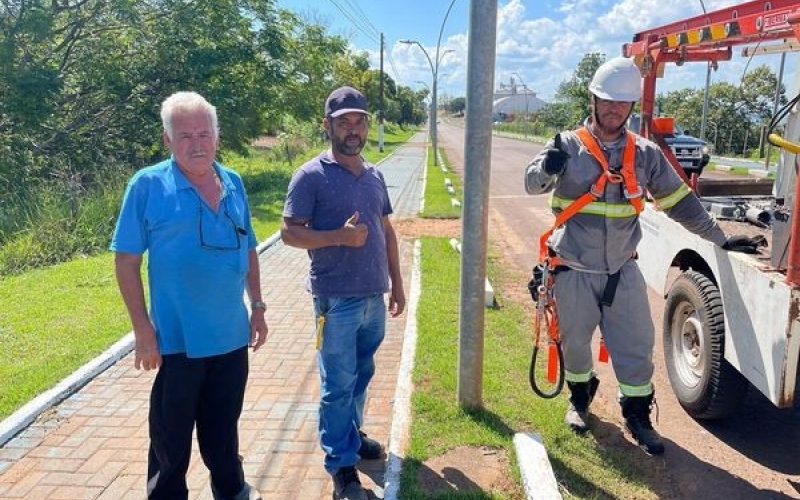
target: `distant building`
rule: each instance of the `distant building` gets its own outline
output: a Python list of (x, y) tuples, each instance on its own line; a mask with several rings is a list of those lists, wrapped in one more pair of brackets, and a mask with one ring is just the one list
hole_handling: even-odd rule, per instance
[(536, 93), (529, 89), (524, 85), (517, 84), (512, 76), (510, 84), (500, 83), (500, 86), (494, 94), (492, 111), (493, 121), (503, 121), (509, 116), (530, 114), (543, 108), (547, 103), (536, 97)]

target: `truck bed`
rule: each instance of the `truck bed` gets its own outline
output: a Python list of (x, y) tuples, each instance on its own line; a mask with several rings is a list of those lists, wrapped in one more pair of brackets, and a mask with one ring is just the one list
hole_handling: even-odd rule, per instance
[[(643, 239), (639, 246), (639, 265), (649, 285), (665, 297), (682, 269), (693, 268), (706, 269), (722, 295), (726, 327), (725, 358), (774, 404), (780, 407), (791, 406), (794, 396), (795, 378), (800, 347), (800, 319), (797, 312), (800, 305), (800, 290), (785, 283), (785, 272), (776, 270), (770, 263), (772, 234), (769, 227), (733, 219), (717, 217), (726, 234), (764, 235), (771, 246), (755, 255), (748, 255), (725, 251), (687, 231), (660, 211), (649, 205), (640, 218), (643, 229)], [(725, 197), (713, 197), (712, 201), (719, 202)], [(748, 199), (769, 201), (766, 197)], [(739, 201), (743, 197), (730, 197)], [(705, 203), (709, 198), (700, 198)]]

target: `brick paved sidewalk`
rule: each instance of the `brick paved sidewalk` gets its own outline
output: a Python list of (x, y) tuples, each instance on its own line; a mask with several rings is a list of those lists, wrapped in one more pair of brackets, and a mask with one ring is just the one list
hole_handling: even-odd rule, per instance
[[(303, 285), (308, 259), (305, 251), (285, 246), (279, 241), (261, 253), (262, 283), (270, 332), (266, 346), (250, 356), (250, 375), (240, 427), (240, 448), (248, 481), (262, 491), (266, 499), (330, 499), (333, 484), (322, 466), (323, 455), (317, 440), (317, 408), (319, 381), (316, 365), (311, 300)], [(0, 448), (0, 498), (38, 500), (143, 500), (148, 440), (147, 429), (148, 399), (154, 373), (134, 370), (133, 355), (129, 354), (68, 398), (41, 415), (39, 419)], [(407, 315), (388, 320), (387, 336), (376, 358), (377, 370), (368, 394), (364, 431), (385, 445), (389, 444), (395, 395)], [(421, 191), (425, 150), (417, 137), (382, 164), (395, 207), (406, 207), (396, 213), (413, 209)], [(195, 444), (188, 477), (191, 499), (211, 500), (208, 475)], [(374, 498), (383, 498), (385, 460), (360, 462), (363, 482)], [(413, 260), (411, 243), (402, 241), (400, 253), (407, 294), (410, 288)]]

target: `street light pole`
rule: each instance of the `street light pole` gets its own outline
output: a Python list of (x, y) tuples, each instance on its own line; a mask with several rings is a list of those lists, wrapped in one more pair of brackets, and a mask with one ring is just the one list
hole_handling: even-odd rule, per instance
[(438, 155), (438, 138), (437, 115), (438, 107), (437, 98), (438, 76), (438, 69), (441, 57), (448, 52), (453, 50), (448, 50), (440, 54), (441, 41), (445, 24), (454, 4), (456, 0), (451, 0), (440, 27), (435, 54), (435, 58), (432, 60), (428, 53), (420, 42), (416, 40), (400, 40), (400, 43), (418, 45), (425, 55), (430, 65), (433, 79), (432, 83), (431, 102), (432, 114), (431, 112), (430, 132), (432, 141), (434, 164), (439, 166)]
[(430, 133), (432, 141), (434, 164), (438, 167), (438, 145), (437, 141), (436, 114), (436, 104), (437, 72), (438, 60), (435, 66), (427, 51), (419, 41), (406, 39), (404, 40), (399, 40), (400, 43), (411, 45), (415, 44), (421, 49), (429, 63), (432, 75), (431, 109), (430, 116)]
[(437, 124), (438, 118), (438, 104), (437, 100), (438, 76), (438, 68), (440, 61), (440, 51), (441, 41), (445, 24), (456, 0), (451, 0), (451, 1), (441, 24), (439, 34), (437, 41), (435, 62), (436, 61), (432, 94), (432, 102), (434, 113), (434, 118), (432, 122), (432, 132), (434, 139), (434, 160), (436, 165), (438, 166), (438, 128)]

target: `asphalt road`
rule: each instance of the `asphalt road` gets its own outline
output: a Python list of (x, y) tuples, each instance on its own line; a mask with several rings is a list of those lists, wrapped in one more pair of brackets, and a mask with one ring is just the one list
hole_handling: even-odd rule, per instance
[[(750, 499), (755, 500), (800, 499), (800, 461), (796, 458), (800, 442), (800, 408), (779, 410), (753, 389), (743, 403), (740, 412), (727, 420), (715, 422), (698, 422), (687, 416), (672, 394), (663, 364), (660, 339), (664, 299), (651, 290), (648, 296), (656, 329), (655, 379), (658, 409), (653, 419), (668, 449), (663, 457), (649, 458), (631, 445), (621, 432), (622, 422), (617, 401), (615, 378), (610, 365), (599, 365), (598, 373), (602, 383), (591, 411), (600, 418), (593, 420), (593, 434), (601, 445), (630, 447), (632, 453), (642, 453), (643, 459), (651, 460), (655, 470), (653, 487), (661, 499)], [(524, 166), (543, 145), (495, 136), (492, 143), (490, 189), (490, 212), (489, 239), (501, 242), (513, 264), (527, 276), (536, 258), (539, 235), (553, 222), (547, 204), (547, 195), (530, 196), (525, 193), (523, 183)], [(442, 121), (438, 128), (440, 147), (445, 148), (452, 166), (463, 174), (464, 128)]]

